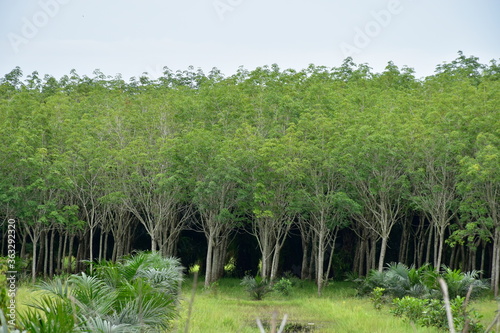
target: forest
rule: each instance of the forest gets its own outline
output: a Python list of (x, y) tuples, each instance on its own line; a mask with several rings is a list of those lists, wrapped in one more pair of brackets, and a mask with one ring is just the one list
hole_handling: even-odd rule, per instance
[(486, 64), (459, 51), (457, 58), (436, 66), (435, 75), (417, 79), (411, 66), (400, 68), (390, 61), (382, 73), (374, 73), (368, 64), (357, 64), (349, 57), (338, 67), (310, 66), (302, 70), (282, 69), (276, 64), (250, 70), (240, 67), (234, 75), (226, 76), (214, 67), (208, 74), (192, 67), (174, 72), (165, 66), (162, 77), (151, 79), (147, 74), (128, 80), (95, 70), (92, 77), (78, 75), (75, 70), (60, 78), (34, 72), (26, 76), (18, 66), (0, 80), (0, 208), (2, 256), (9, 255), (8, 224), (15, 224), (16, 260), (29, 279), (91, 269), (94, 262), (104, 259), (114, 260), (138, 250), (146, 250), (180, 258), (184, 267), (200, 265), (206, 287), (226, 274), (241, 276), (250, 271), (272, 281), (286, 271), (317, 282), (319, 290), (329, 278), (343, 279), (346, 274), (363, 276), (373, 269), (381, 271), (391, 261), (419, 267), (427, 263), (469, 271), (479, 269), (498, 295), (500, 275), (500, 66), (494, 59)]

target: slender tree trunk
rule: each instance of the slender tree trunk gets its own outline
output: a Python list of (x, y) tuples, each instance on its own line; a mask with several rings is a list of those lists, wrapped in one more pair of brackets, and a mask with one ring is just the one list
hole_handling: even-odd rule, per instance
[(213, 248), (214, 244), (213, 235), (210, 233), (208, 236), (208, 244), (206, 261), (206, 265), (205, 270), (206, 268), (205, 276), (205, 280), (204, 284), (207, 288), (211, 285), (212, 281), (212, 260)]
[(360, 276), (364, 276), (365, 270), (364, 272), (365, 264), (366, 254), (368, 251), (367, 246), (367, 242), (366, 238), (364, 238), (360, 240), (359, 249), (359, 255), (358, 274)]
[(109, 232), (106, 232), (105, 234), (104, 241), (103, 258), (105, 261), (108, 257), (107, 255), (108, 249), (108, 244), (109, 236)]
[(328, 281), (328, 277), (329, 278), (332, 266), (333, 258), (335, 250), (335, 245), (338, 233), (338, 228), (336, 228), (334, 232), (333, 238), (330, 243), (331, 247), (331, 250), (329, 258), (328, 265), (326, 271), (324, 275), (324, 281)]
[(443, 225), (441, 221), (441, 224), (437, 230), (438, 237), (437, 256), (435, 263), (436, 272), (437, 270), (438, 272), (441, 265), (444, 245), (444, 237), (445, 233), (446, 225)]
[(90, 267), (90, 271), (92, 275), (93, 269), (93, 259), (94, 261), (93, 253), (93, 249), (94, 231), (94, 227), (91, 227), (89, 231), (89, 251), (90, 257), (89, 256)]
[(317, 263), (317, 271), (316, 276), (317, 288), (318, 296), (321, 296), (321, 290), (323, 285), (324, 265), (325, 243), (324, 245), (325, 238), (325, 234), (324, 230), (321, 230), (318, 235), (318, 242)]
[(382, 240), (380, 253), (378, 267), (378, 271), (382, 273), (383, 269), (385, 261), (386, 250), (387, 248), (388, 236), (384, 236), (383, 238), (382, 236)]
[(430, 257), (432, 241), (434, 228), (432, 227), (430, 227), (429, 230), (428, 240), (427, 244), (427, 248), (425, 260), (425, 263), (430, 263)]
[(310, 261), (308, 269), (308, 275), (309, 279), (313, 279), (313, 272), (315, 271), (316, 263), (317, 244), (316, 239), (313, 239), (312, 248), (312, 250), (310, 256)]
[(20, 257), (24, 259), (26, 259), (26, 251), (27, 237), (27, 233), (23, 233), (22, 238), (21, 246)]
[(493, 251), (491, 268), (491, 287), (494, 292), (494, 296), (496, 297), (498, 296), (499, 280), (499, 264), (500, 260), (499, 259), (500, 253), (499, 249), (500, 233), (500, 228), (496, 227), (494, 232)]
[(450, 268), (455, 269), (456, 266), (454, 266), (455, 262), (455, 258), (458, 257), (457, 252), (457, 246), (456, 246), (452, 248), (450, 259), (449, 266)]
[(51, 232), (50, 244), (49, 263), (49, 269), (48, 274), (49, 272), (49, 277), (52, 277), (54, 273), (54, 242), (56, 230), (54, 228)]
[(370, 262), (370, 267), (367, 271), (368, 274), (369, 270), (375, 269), (376, 265), (376, 257), (377, 243), (377, 239), (373, 234), (371, 237)]
[(98, 257), (98, 261), (101, 261), (103, 256), (103, 238), (104, 238), (102, 229), (100, 230), (99, 241)]
[(484, 273), (485, 258), (486, 254), (486, 247), (483, 241), (482, 244), (481, 256), (480, 267), (480, 278), (483, 279)]
[(36, 281), (36, 270), (37, 252), (38, 237), (33, 237), (32, 242), (33, 248), (32, 267), (32, 283), (34, 284)]
[(271, 268), (270, 281), (274, 281), (277, 277), (279, 267), (279, 263), (281, 247), (283, 245), (277, 244), (274, 250), (272, 264)]
[(408, 260), (407, 256), (408, 252), (408, 227), (406, 223), (404, 223), (403, 226), (402, 232), (399, 249), (399, 256), (398, 260), (399, 262), (407, 264), (407, 260)]
[(47, 277), (48, 276), (48, 272), (49, 252), (50, 248), (49, 250), (50, 245), (49, 238), (49, 234), (50, 230), (49, 230), (44, 233), (44, 248), (43, 267), (43, 273), (44, 277)]
[(68, 234), (64, 233), (64, 237), (62, 231), (59, 231), (58, 236), (59, 243), (57, 259), (57, 273), (55, 274), (61, 274), (62, 270), (62, 262), (64, 255), (63, 255), (67, 245), (67, 235)]
[(70, 238), (68, 249), (68, 263), (67, 272), (70, 273), (72, 272), (72, 261), (74, 250), (73, 251), (75, 235), (71, 235)]
[(307, 272), (308, 254), (308, 244), (303, 244), (302, 249), (303, 247), (302, 262), (301, 269), (301, 273), (300, 278), (303, 280), (307, 279)]

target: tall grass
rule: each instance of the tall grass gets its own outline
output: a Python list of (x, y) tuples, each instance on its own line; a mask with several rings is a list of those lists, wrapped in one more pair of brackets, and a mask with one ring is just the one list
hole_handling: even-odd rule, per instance
[[(388, 333), (435, 333), (439, 331), (428, 328), (416, 328), (391, 314), (386, 306), (380, 311), (376, 310), (368, 298), (356, 297), (356, 290), (353, 284), (346, 282), (338, 282), (332, 283), (326, 287), (321, 298), (316, 295), (316, 285), (311, 282), (304, 282), (294, 287), (290, 295), (284, 296), (278, 293), (271, 293), (264, 300), (258, 301), (252, 300), (238, 279), (223, 279), (209, 289), (204, 288), (202, 282), (198, 283), (189, 323), (189, 332), (223, 333), (230, 332), (253, 333), (258, 332), (255, 318), (259, 318), (264, 322), (270, 323), (273, 312), (278, 311), (278, 321), (288, 313), (288, 323), (297, 323), (305, 326), (309, 323), (313, 323), (315, 328), (314, 333), (328, 332), (333, 333), (366, 332), (375, 333), (379, 332)], [(181, 310), (180, 316), (173, 324), (173, 332), (184, 332), (191, 298), (192, 280), (188, 279), (183, 283), (180, 306)], [(491, 322), (498, 307), (496, 301), (489, 299), (482, 299), (473, 303), (474, 308), (484, 315), (483, 322), (486, 326)], [(27, 286), (20, 288), (18, 295), (18, 310), (23, 311), (24, 307), (21, 303), (30, 302), (39, 295), (31, 294)]]
[[(215, 289), (205, 290), (200, 286), (197, 291), (190, 320), (190, 332), (257, 332), (256, 318), (260, 318), (264, 322), (270, 322), (273, 312), (278, 312), (278, 318), (282, 318), (284, 314), (288, 314), (288, 324), (294, 323), (315, 328), (313, 332), (372, 332), (397, 333), (412, 332), (438, 332), (430, 329), (414, 329), (412, 325), (396, 318), (387, 311), (376, 311), (368, 299), (355, 297), (356, 291), (350, 283), (341, 282), (330, 284), (325, 290), (322, 297), (316, 296), (314, 283), (304, 282), (301, 287), (295, 287), (290, 295), (284, 296), (277, 293), (272, 293), (263, 300), (255, 301), (248, 294), (237, 279), (222, 279)], [(183, 332), (186, 319), (191, 285), (188, 281), (183, 287), (184, 297), (181, 303), (183, 311), (177, 323), (178, 331)]]

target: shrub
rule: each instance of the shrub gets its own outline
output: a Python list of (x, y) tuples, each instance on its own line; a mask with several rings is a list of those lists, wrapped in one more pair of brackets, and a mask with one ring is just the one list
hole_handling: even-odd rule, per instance
[[(397, 316), (402, 317), (409, 321), (425, 327), (436, 327), (443, 330), (448, 330), (448, 324), (444, 302), (437, 299), (419, 299), (414, 297), (406, 296), (402, 298), (397, 298), (393, 300), (394, 308), (390, 311)], [(468, 332), (473, 333), (484, 332), (484, 327), (479, 322), (480, 315), (476, 311), (464, 309), (465, 298), (461, 297), (456, 297), (450, 301), (451, 310), (454, 320), (454, 325), (457, 331), (462, 331), (468, 321)]]
[(241, 285), (245, 287), (250, 296), (255, 300), (261, 300), (268, 293), (272, 290), (266, 280), (261, 278), (260, 276), (254, 277), (246, 275), (242, 280)]
[(163, 331), (169, 327), (171, 321), (177, 314), (176, 302), (177, 302), (178, 285), (182, 279), (182, 268), (178, 260), (173, 258), (163, 258), (159, 253), (140, 253), (116, 263), (103, 261), (96, 265), (96, 273), (93, 277), (83, 273), (79, 275), (72, 275), (65, 279), (57, 278), (50, 282), (39, 284), (37, 288), (46, 292), (35, 303), (30, 305), (31, 309), (19, 316), (19, 322), (22, 328), (32, 332), (126, 332)]
[(369, 273), (365, 279), (358, 279), (358, 293), (362, 295), (368, 295), (376, 288), (384, 288), (386, 294), (396, 298), (401, 298), (405, 296), (411, 296), (421, 298), (442, 298), (442, 293), (437, 279), (441, 277), (448, 283), (450, 298), (458, 296), (465, 297), (470, 287), (473, 287), (472, 297), (476, 297), (489, 288), (487, 284), (479, 279), (479, 272), (475, 271), (463, 273), (459, 270), (452, 270), (444, 266), (440, 272), (436, 272), (434, 268), (429, 265), (425, 265), (417, 269), (400, 263), (393, 263), (381, 272), (373, 270)]
[(383, 288), (377, 287), (372, 291), (371, 296), (370, 298), (374, 305), (374, 308), (378, 310), (380, 310), (385, 302), (384, 297), (384, 293), (385, 289)]
[(273, 285), (273, 290), (283, 295), (284, 296), (288, 296), (293, 288), (292, 286), (292, 282), (289, 279), (285, 278), (281, 278), (280, 280)]

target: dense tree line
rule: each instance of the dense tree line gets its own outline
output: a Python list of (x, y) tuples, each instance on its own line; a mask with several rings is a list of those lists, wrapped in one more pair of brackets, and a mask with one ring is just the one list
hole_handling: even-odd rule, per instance
[(5, 255), (7, 219), (16, 219), (18, 255), (29, 260), (33, 279), (38, 274), (51, 276), (64, 270), (63, 258), (76, 257), (81, 270), (81, 260), (116, 259), (138, 247), (138, 235), (146, 234), (149, 244), (141, 246), (168, 256), (177, 255), (181, 233), (200, 231), (207, 241), (203, 264), (207, 286), (222, 276), (235, 235), (245, 232), (253, 236), (261, 257), (260, 275), (273, 279), (281, 272), (282, 252), (291, 235), (301, 236), (302, 278), (316, 278), (319, 291), (338, 263), (335, 256), (340, 245), (349, 243), (348, 268), (361, 276), (371, 269), (381, 270), (390, 258), (417, 267), (425, 263), (485, 271), (497, 293), (500, 275), (500, 69), (495, 60), (486, 65), (460, 52), (457, 59), (437, 66), (435, 75), (418, 80), (410, 67), (399, 68), (390, 61), (382, 73), (375, 73), (366, 65), (357, 65), (349, 58), (336, 68), (311, 65), (300, 71), (267, 65), (251, 71), (241, 68), (234, 75), (225, 76), (215, 68), (207, 74), (195, 69), (174, 72), (165, 67), (162, 78), (151, 80), (146, 75), (125, 81), (119, 76), (111, 77), (95, 70), (93, 77), (80, 76), (74, 71), (59, 79), (47, 75), (42, 77), (36, 72), (25, 77), (18, 67), (0, 79), (0, 211), (3, 228), (2, 248)]

